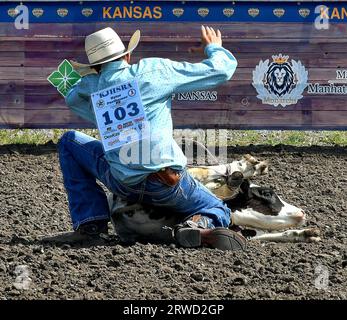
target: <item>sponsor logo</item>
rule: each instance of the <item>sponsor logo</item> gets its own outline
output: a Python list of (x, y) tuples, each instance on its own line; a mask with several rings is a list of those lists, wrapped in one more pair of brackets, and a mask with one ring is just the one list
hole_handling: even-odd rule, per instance
[(249, 8), (248, 10), (248, 14), (252, 17), (254, 18), (259, 15), (260, 11), (258, 8)]
[(203, 18), (207, 16), (209, 13), (209, 9), (207, 8), (199, 8), (198, 11), (199, 16), (203, 17)]
[(285, 14), (285, 10), (282, 8), (277, 8), (273, 10), (273, 14), (277, 17), (280, 18)]
[(128, 95), (131, 97), (135, 96), (136, 94), (136, 90), (135, 89), (131, 89), (128, 91)]
[(43, 15), (44, 11), (42, 8), (35, 8), (32, 10), (32, 14), (37, 18), (41, 17)]
[(305, 17), (309, 16), (310, 12), (310, 9), (306, 8), (301, 8), (300, 10), (299, 8), (299, 12), (298, 10), (300, 16), (304, 18), (307, 18)]
[(131, 121), (127, 122), (126, 121), (123, 125), (123, 128), (125, 128), (129, 127), (133, 125), (133, 122)]
[(139, 130), (141, 130), (145, 128), (145, 125), (142, 123), (138, 123), (137, 127), (138, 127)]
[(52, 72), (47, 79), (53, 86), (57, 88), (58, 92), (64, 96), (65, 97), (70, 89), (81, 77), (73, 68), (73, 67), (69, 61), (65, 59), (58, 67), (58, 69)]
[(82, 11), (81, 10), (83, 16), (88, 17), (92, 15), (93, 13), (93, 9), (89, 8), (83, 8)]
[(7, 12), (9, 16), (13, 17), (12, 18), (16, 17), (19, 13), (19, 10), (15, 8), (9, 8)]
[(310, 94), (321, 94), (328, 95), (332, 94), (339, 95), (346, 95), (347, 93), (347, 69), (339, 69), (337, 70), (336, 71), (336, 78), (328, 81), (328, 84), (312, 83), (311, 82), (308, 86), (307, 93)]
[[(111, 146), (119, 142), (120, 141), (117, 137), (115, 140), (111, 141), (108, 142), (108, 146)], [(104, 139), (110, 138), (108, 137), (104, 137)]]
[(64, 18), (63, 17), (67, 16), (69, 11), (67, 10), (69, 9), (63, 8), (59, 8), (57, 11), (57, 13), (60, 17)]
[(174, 16), (175, 15), (177, 17), (181, 17), (184, 13), (184, 9), (182, 8), (174, 8), (172, 11)]
[(173, 96), (173, 100), (182, 101), (216, 101), (218, 97), (218, 95), (217, 91), (195, 91), (191, 92), (174, 94)]
[(98, 108), (102, 108), (105, 107), (105, 101), (103, 99), (99, 99), (96, 104)]
[(272, 56), (272, 62), (268, 59), (264, 61), (261, 60), (253, 72), (253, 82), (252, 84), (258, 93), (257, 98), (261, 99), (263, 104), (267, 104), (275, 106), (282, 106), (284, 107), (288, 105), (296, 104), (298, 100), (302, 98), (302, 94), (308, 83), (308, 73), (300, 61), (291, 60), (289, 63), (289, 56), (280, 54)]
[(135, 123), (140, 122), (145, 120), (144, 117), (142, 117), (134, 119), (134, 121)]
[(149, 6), (142, 7), (140, 6), (124, 6), (122, 7), (118, 6), (116, 7), (103, 7), (102, 15), (103, 19), (124, 19), (128, 18), (135, 19), (161, 19), (163, 14), (162, 13), (162, 8), (159, 6), (154, 6), (153, 8)]
[(229, 18), (230, 17), (233, 15), (235, 10), (232, 8), (224, 8), (223, 10), (223, 14), (227, 17)]
[(113, 133), (109, 135), (104, 135), (103, 137), (105, 140), (108, 139), (115, 137), (117, 137), (121, 134), (119, 132), (115, 132), (112, 130)]

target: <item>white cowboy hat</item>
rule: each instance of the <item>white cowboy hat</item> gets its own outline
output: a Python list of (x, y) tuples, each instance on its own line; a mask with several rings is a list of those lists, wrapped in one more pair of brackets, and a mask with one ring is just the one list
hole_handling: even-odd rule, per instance
[(85, 39), (85, 50), (88, 57), (89, 63), (83, 66), (93, 66), (115, 60), (121, 57), (134, 50), (137, 46), (139, 42), (140, 38), (140, 30), (136, 30), (129, 41), (128, 48), (126, 49), (122, 41), (116, 32), (112, 28), (108, 27), (98, 31), (89, 35)]

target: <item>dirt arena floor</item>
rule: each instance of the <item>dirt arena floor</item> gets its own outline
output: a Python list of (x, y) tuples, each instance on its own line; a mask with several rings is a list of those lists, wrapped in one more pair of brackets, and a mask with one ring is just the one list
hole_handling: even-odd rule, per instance
[(225, 252), (210, 249), (186, 250), (168, 246), (136, 244), (130, 247), (124, 247), (114, 243), (105, 246), (81, 248), (65, 246), (61, 247), (46, 246), (36, 241), (37, 236), (71, 229), (65, 193), (54, 144), (37, 147), (14, 146), (0, 146), (0, 299), (301, 299), (347, 299), (347, 148), (335, 147), (311, 147), (295, 148), (286, 146), (230, 148), (229, 155), (232, 160), (246, 153), (271, 161), (269, 175), (254, 180), (259, 184), (273, 186), (284, 199), (304, 209), (308, 217), (308, 225), (320, 228), (323, 240), (319, 243), (303, 244), (250, 243), (247, 252)]

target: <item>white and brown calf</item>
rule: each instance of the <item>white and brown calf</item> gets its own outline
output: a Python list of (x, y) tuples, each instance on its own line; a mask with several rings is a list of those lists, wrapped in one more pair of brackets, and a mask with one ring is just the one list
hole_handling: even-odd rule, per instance
[[(283, 232), (283, 230), (303, 225), (306, 217), (303, 210), (287, 203), (282, 199), (270, 188), (258, 186), (250, 183), (251, 177), (267, 174), (269, 165), (264, 161), (259, 161), (250, 155), (246, 155), (239, 161), (216, 166), (208, 166), (190, 167), (188, 170), (191, 175), (202, 183), (217, 196), (225, 202), (232, 212), (232, 223), (230, 228), (239, 231), (249, 239), (254, 240), (281, 242), (308, 242), (319, 241), (319, 230), (315, 229), (289, 230)], [(170, 242), (172, 238), (172, 227), (182, 222), (177, 214), (166, 209), (140, 204), (129, 205), (124, 201), (110, 194), (109, 200), (112, 222), (116, 232), (122, 241), (127, 242), (145, 241), (160, 242)]]
[(268, 163), (265, 161), (259, 161), (250, 155), (246, 155), (239, 161), (234, 161), (230, 163), (214, 166), (202, 166), (190, 167), (188, 170), (191, 176), (203, 184), (219, 198), (223, 200), (227, 200), (234, 197), (238, 192), (240, 186), (244, 179), (249, 179), (255, 176), (264, 175), (268, 173)]

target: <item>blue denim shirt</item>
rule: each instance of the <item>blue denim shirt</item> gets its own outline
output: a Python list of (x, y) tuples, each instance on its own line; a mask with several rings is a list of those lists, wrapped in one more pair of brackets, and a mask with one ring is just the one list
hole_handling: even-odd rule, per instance
[(132, 163), (124, 163), (121, 159), (119, 150), (108, 151), (105, 156), (110, 165), (112, 175), (119, 181), (128, 185), (133, 185), (142, 181), (148, 174), (169, 166), (178, 169), (183, 169), (186, 165), (187, 159), (173, 138), (173, 127), (171, 113), (171, 99), (173, 94), (198, 90), (210, 89), (229, 80), (237, 68), (237, 62), (234, 56), (227, 49), (215, 44), (211, 44), (205, 47), (205, 53), (208, 58), (199, 63), (178, 62), (167, 59), (157, 58), (148, 58), (140, 60), (137, 64), (129, 65), (125, 60), (121, 61), (110, 62), (103, 65), (99, 74), (91, 74), (84, 77), (71, 88), (66, 97), (66, 103), (71, 110), (83, 118), (96, 124), (95, 117), (90, 97), (92, 93), (129, 80), (137, 79), (144, 108), (151, 130), (149, 150), (155, 155), (156, 160), (143, 161)]

